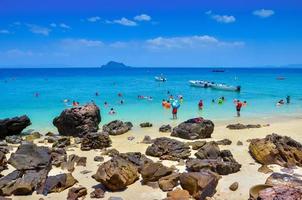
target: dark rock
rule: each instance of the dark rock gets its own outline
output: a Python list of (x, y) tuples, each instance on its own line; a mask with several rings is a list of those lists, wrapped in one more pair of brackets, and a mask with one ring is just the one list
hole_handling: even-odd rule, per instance
[(88, 170), (84, 170), (79, 172), (82, 174), (87, 174), (93, 172)]
[(69, 137), (62, 137), (58, 138), (53, 144), (52, 147), (55, 148), (64, 148), (70, 145), (71, 144), (70, 139)]
[(94, 104), (88, 104), (84, 106), (73, 107), (73, 108), (66, 109), (57, 117), (53, 120), (53, 124), (57, 127), (59, 134), (67, 136), (70, 136), (81, 137), (88, 133), (95, 132), (97, 132), (98, 128), (98, 124), (101, 122), (100, 109)]
[(147, 136), (144, 136), (143, 140), (140, 142), (146, 144), (151, 144), (152, 142), (152, 140), (150, 136), (146, 135)]
[(119, 155), (119, 151), (114, 148), (110, 149), (108, 149), (103, 152), (102, 151), (102, 155), (108, 155), (109, 157), (113, 157)]
[(250, 128), (259, 128), (263, 127), (259, 124), (254, 124), (256, 125), (250, 124), (246, 125), (238, 123), (236, 124), (231, 124), (227, 125), (226, 129), (227, 128), (233, 130), (249, 129)]
[(141, 123), (140, 126), (142, 128), (152, 127), (153, 126), (152, 123), (148, 122), (143, 122), (145, 123)]
[(104, 198), (105, 192), (104, 190), (100, 188), (96, 188), (93, 192), (90, 193), (90, 198)]
[(282, 186), (282, 185), (280, 186), (276, 186), (264, 189), (259, 192), (259, 195), (258, 199), (261, 200), (301, 200), (302, 194), (302, 188), (294, 188), (286, 186)]
[(253, 158), (260, 163), (264, 165), (275, 164), (285, 167), (298, 166), (302, 167), (302, 145), (298, 142), (286, 136), (282, 136), (275, 134), (268, 135), (263, 139), (253, 139), (249, 146), (249, 150)]
[(53, 148), (51, 151), (52, 165), (57, 166), (55, 167), (60, 167), (62, 163), (67, 162), (67, 154), (65, 149), (63, 148)]
[(222, 140), (216, 141), (216, 144), (221, 145), (231, 145), (232, 143), (232, 141), (228, 139), (224, 139)]
[(188, 145), (193, 147), (191, 148), (194, 150), (198, 150), (199, 149), (207, 143), (206, 141), (194, 141), (192, 142), (187, 142)]
[(78, 197), (83, 197), (83, 196), (87, 195), (87, 189), (85, 187), (81, 187), (82, 186), (78, 187), (74, 187), (69, 189), (68, 193), (67, 200), (76, 200), (80, 198)]
[(177, 186), (179, 181), (179, 174), (177, 173), (173, 173), (167, 176), (163, 177), (162, 177), (158, 180), (159, 186), (163, 191), (169, 191), (173, 190), (173, 188)]
[(47, 136), (55, 136), (57, 135), (51, 132), (48, 132), (44, 135)]
[(86, 167), (87, 159), (87, 157), (79, 157), (76, 162), (76, 166), (81, 166)]
[(170, 168), (165, 166), (161, 163), (150, 163), (145, 165), (144, 166), (140, 173), (141, 173), (143, 180), (144, 183), (150, 182), (157, 181), (162, 177), (169, 175), (173, 172), (173, 169)]
[(3, 170), (7, 169), (7, 161), (5, 153), (4, 153), (0, 151), (0, 174)]
[(187, 190), (179, 189), (181, 188), (176, 188), (176, 189), (167, 193), (167, 198), (164, 200), (189, 200), (191, 196), (190, 195), (188, 191)]
[(50, 136), (44, 139), (49, 143), (55, 143), (58, 139), (58, 137), (56, 136)]
[(125, 123), (119, 120), (114, 120), (116, 121), (113, 121), (109, 123), (104, 125), (103, 127), (103, 131), (109, 133), (109, 135), (120, 135), (125, 133), (129, 131), (133, 126), (130, 122), (125, 122)]
[(71, 187), (78, 182), (72, 175), (71, 173), (66, 173), (68, 174), (63, 173), (65, 174), (60, 174), (53, 176), (49, 176), (46, 181), (43, 190), (43, 194), (46, 195), (49, 193), (58, 192), (64, 191), (66, 189), (70, 187)]
[(258, 167), (258, 172), (260, 172), (266, 174), (271, 173), (274, 171), (267, 167), (269, 166), (266, 165), (262, 165), (259, 169)]
[(218, 146), (215, 142), (209, 142), (207, 143), (198, 150), (199, 151), (195, 153), (195, 156), (200, 159), (217, 159), (220, 155), (220, 150)]
[(182, 142), (172, 139), (164, 137), (160, 137), (155, 139), (152, 145), (148, 147), (146, 151), (146, 155), (157, 157), (158, 157), (163, 160), (172, 160), (177, 161), (180, 159), (187, 159), (190, 155), (190, 147)]
[(171, 136), (178, 137), (185, 139), (191, 140), (207, 138), (210, 138), (214, 130), (214, 124), (213, 122), (209, 120), (205, 120), (201, 118), (195, 118), (186, 121), (180, 124), (172, 130)]
[(302, 188), (302, 180), (293, 176), (287, 174), (279, 173), (272, 173), (267, 179), (265, 183), (266, 184), (275, 186), (280, 185), (291, 187), (295, 188), (296, 187)]
[(0, 138), (5, 138), (6, 136), (17, 135), (21, 133), (27, 126), (31, 125), (30, 119), (25, 115), (24, 115), (20, 117), (8, 118), (0, 120)]
[(112, 191), (118, 191), (126, 189), (128, 185), (130, 185), (139, 179), (138, 169), (135, 165), (128, 161), (119, 157), (113, 157), (112, 159), (102, 164), (98, 169), (96, 173), (93, 177), (96, 181), (100, 182), (107, 188)]
[(21, 136), (17, 135), (13, 135), (11, 136), (6, 136), (5, 139), (7, 143), (14, 144), (20, 144), (23, 140)]
[(85, 157), (80, 157), (74, 154), (72, 154), (68, 156), (68, 159), (66, 163), (62, 163), (61, 165), (62, 169), (66, 169), (70, 172), (73, 172), (74, 170), (74, 165), (76, 164), (78, 166), (86, 166), (86, 162), (87, 158)]
[(94, 161), (99, 162), (103, 162), (104, 161), (104, 157), (100, 156), (95, 156), (94, 159)]
[(242, 146), (243, 144), (243, 142), (241, 141), (237, 141), (237, 146)]
[(163, 125), (159, 128), (159, 132), (171, 132), (172, 131), (172, 127), (168, 124), (169, 125)]
[(132, 163), (137, 166), (139, 171), (141, 171), (141, 170), (144, 166), (145, 165), (153, 162), (152, 160), (148, 158), (143, 154), (142, 154), (139, 152), (129, 152), (125, 153), (120, 153), (119, 156), (120, 157), (131, 162)]
[(81, 146), (81, 150), (85, 150), (98, 149), (103, 149), (111, 146), (111, 142), (112, 143), (108, 133), (104, 132), (98, 132), (94, 133), (89, 133), (84, 136), (82, 140)]
[(230, 191), (231, 190), (232, 191), (236, 191), (237, 190), (239, 185), (238, 182), (235, 182), (233, 183), (229, 186)]
[(211, 197), (215, 194), (217, 185), (220, 178), (221, 177), (212, 172), (208, 171), (203, 171), (199, 172), (194, 172), (182, 173), (180, 176), (180, 185), (181, 185), (183, 189), (187, 190), (195, 199), (203, 200), (207, 197)]

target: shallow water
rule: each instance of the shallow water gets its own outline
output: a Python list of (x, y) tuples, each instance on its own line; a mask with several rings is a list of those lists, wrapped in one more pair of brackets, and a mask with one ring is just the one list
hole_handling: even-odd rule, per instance
[[(155, 123), (166, 123), (172, 121), (171, 110), (163, 109), (161, 105), (162, 99), (169, 98), (168, 91), (175, 96), (183, 94), (184, 100), (180, 107), (177, 122), (192, 117), (201, 116), (212, 119), (219, 120), (234, 118), (235, 114), (233, 99), (247, 100), (248, 105), (242, 109), (242, 117), (255, 117), (272, 116), (280, 114), (291, 114), (302, 113), (302, 69), (226, 69), (224, 73), (213, 73), (212, 69), (198, 68), (137, 68), (118, 71), (111, 71), (94, 68), (84, 68), (64, 69), (0, 69), (0, 89), (1, 93), (0, 104), (0, 118), (11, 117), (26, 114), (31, 118), (33, 125), (29, 128), (42, 129), (53, 128), (52, 119), (64, 109), (71, 106), (63, 103), (63, 99), (75, 100), (84, 103), (93, 101), (100, 106), (102, 115), (102, 124), (114, 119), (128, 120), (137, 123), (148, 121)], [(241, 93), (189, 87), (188, 81), (196, 79), (207, 80), (235, 85), (241, 85), (242, 89)], [(291, 104), (278, 107), (274, 106), (279, 99), (285, 99), (287, 95), (291, 95)], [(164, 83), (156, 82), (153, 77), (162, 73), (169, 79)], [(227, 100), (221, 105), (211, 103), (212, 99), (217, 99), (222, 96)], [(204, 111), (197, 110), (198, 99), (204, 99)], [(138, 99), (137, 95), (153, 96), (153, 101)], [(115, 109), (117, 114), (112, 116), (108, 114), (110, 107)], [(275, 80), (280, 76), (285, 77), (285, 81)], [(103, 107), (105, 100), (109, 103), (108, 108)], [(118, 104), (121, 99), (126, 102), (122, 105)], [(122, 93), (124, 97), (118, 97), (117, 93)], [(35, 92), (39, 92), (39, 97), (35, 97)], [(100, 96), (95, 96), (95, 92), (99, 92)]]

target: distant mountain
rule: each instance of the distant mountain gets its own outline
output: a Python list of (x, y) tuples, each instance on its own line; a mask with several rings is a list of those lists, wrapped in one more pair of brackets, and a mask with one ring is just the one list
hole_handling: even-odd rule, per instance
[(123, 69), (132, 68), (129, 66), (125, 65), (125, 64), (113, 61), (111, 61), (106, 64), (101, 66), (102, 69)]

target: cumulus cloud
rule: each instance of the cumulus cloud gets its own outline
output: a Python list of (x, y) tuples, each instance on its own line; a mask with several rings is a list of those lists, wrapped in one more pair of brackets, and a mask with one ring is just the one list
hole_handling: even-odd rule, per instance
[(62, 40), (63, 45), (70, 46), (87, 47), (99, 47), (103, 45), (103, 42), (98, 40), (81, 39), (66, 39)]
[(87, 18), (87, 21), (92, 22), (96, 22), (102, 19), (98, 16), (94, 16), (94, 17)]
[(0, 29), (0, 34), (10, 34), (10, 31), (6, 30), (7, 29), (2, 29), (1, 31)]
[(252, 13), (255, 15), (262, 18), (267, 18), (273, 15), (274, 15), (275, 12), (273, 10), (263, 9), (259, 9), (261, 10), (256, 10)]
[(128, 26), (137, 26), (137, 23), (134, 21), (128, 19), (124, 17), (122, 18), (117, 20), (113, 20), (112, 23), (121, 24), (119, 25)]
[(211, 16), (211, 18), (215, 20), (220, 23), (226, 23), (226, 24), (230, 23), (234, 23), (236, 20), (236, 18), (234, 16), (230, 15), (220, 15), (212, 13), (211, 9), (210, 11), (208, 11), (204, 14)]
[(139, 21), (150, 21), (152, 19), (151, 16), (150, 16), (146, 14), (140, 14), (142, 15), (138, 15), (134, 17), (134, 20)]
[(46, 36), (48, 36), (51, 31), (51, 29), (44, 27), (33, 24), (26, 24), (29, 29), (29, 31), (30, 31), (35, 34), (40, 34)]
[(64, 29), (70, 29), (72, 28), (64, 23), (62, 23), (58, 25), (60, 26), (60, 27)]

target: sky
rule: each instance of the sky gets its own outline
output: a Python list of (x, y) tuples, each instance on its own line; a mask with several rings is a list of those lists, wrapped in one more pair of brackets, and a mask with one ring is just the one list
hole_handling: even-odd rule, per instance
[(176, 0), (51, 0), (0, 0), (0, 67), (98, 67), (111, 60), (122, 62), (128, 65), (138, 67), (235, 67), (278, 66), (302, 63), (302, 0), (296, 0)]

